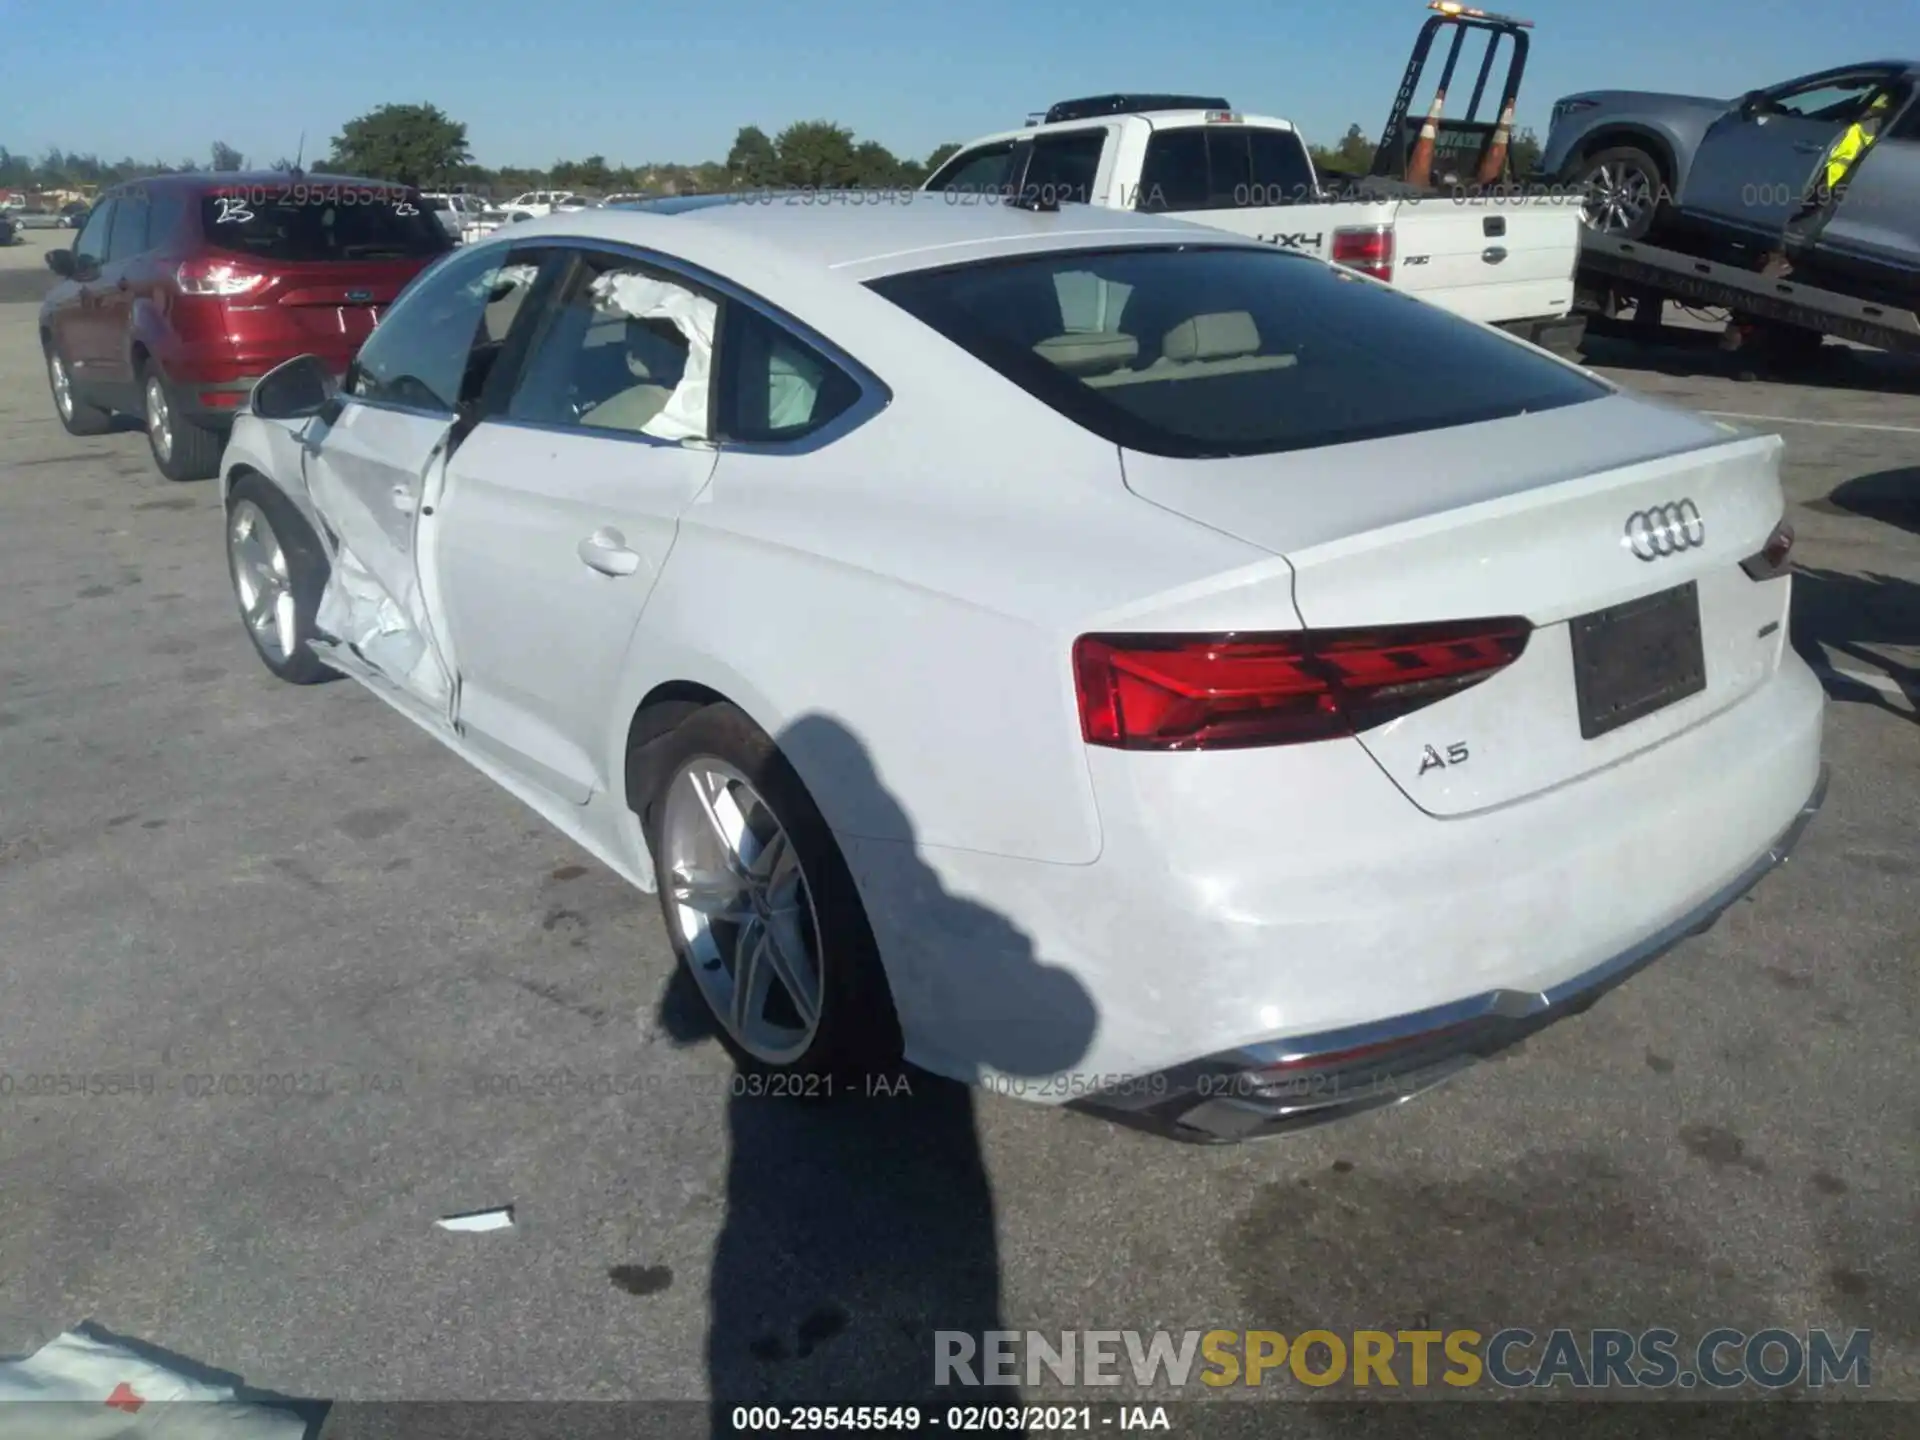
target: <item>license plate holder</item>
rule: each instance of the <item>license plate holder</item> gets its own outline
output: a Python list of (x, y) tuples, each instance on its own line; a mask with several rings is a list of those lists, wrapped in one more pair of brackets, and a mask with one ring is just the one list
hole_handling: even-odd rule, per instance
[(1697, 582), (1689, 583), (1573, 619), (1570, 629), (1581, 738), (1590, 740), (1635, 722), (1707, 688)]

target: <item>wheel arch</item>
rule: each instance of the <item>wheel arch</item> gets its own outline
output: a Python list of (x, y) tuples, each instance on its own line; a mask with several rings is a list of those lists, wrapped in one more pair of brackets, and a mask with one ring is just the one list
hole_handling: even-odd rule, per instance
[(220, 499), (223, 508), (230, 504), (233, 487), (243, 478), (255, 478), (272, 485), (272, 480), (254, 465), (242, 460), (229, 465), (224, 465), (218, 478)]
[(137, 375), (147, 361), (154, 358), (162, 347), (164, 322), (155, 306), (150, 301), (139, 301), (134, 308), (128, 333), (128, 350), (130, 373)]
[(1662, 180), (1671, 192), (1677, 181), (1676, 149), (1671, 139), (1654, 128), (1632, 122), (1610, 122), (1597, 128), (1578, 143), (1567, 162), (1570, 171), (1601, 151), (1620, 146), (1628, 146), (1645, 151), (1660, 169)]
[(627, 808), (644, 819), (644, 806), (656, 779), (652, 763), (656, 744), (695, 711), (717, 704), (736, 704), (731, 698), (711, 686), (690, 680), (678, 679), (655, 684), (642, 698), (629, 720), (624, 748), (623, 795)]

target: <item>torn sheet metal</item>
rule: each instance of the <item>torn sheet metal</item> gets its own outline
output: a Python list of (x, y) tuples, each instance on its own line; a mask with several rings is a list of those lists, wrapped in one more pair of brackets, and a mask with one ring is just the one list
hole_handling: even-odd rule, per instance
[(717, 309), (714, 302), (669, 282), (633, 272), (610, 272), (598, 277), (590, 287), (597, 309), (639, 320), (662, 319), (670, 320), (688, 342), (689, 352), (683, 373), (671, 396), (658, 414), (641, 427), (641, 433), (668, 440), (706, 439), (709, 386)]
[(317, 607), (315, 625), (319, 631), (349, 645), (384, 674), (422, 700), (437, 707), (449, 700), (451, 682), (433, 649), (423, 637), (424, 616), (419, 613), (418, 584), (409, 577), (403, 588), (411, 605), (396, 600), (358, 560), (354, 552), (344, 547), (334, 556), (331, 579)]
[(68, 1331), (22, 1359), (0, 1363), (0, 1440), (301, 1440), (309, 1427), (298, 1413), (238, 1399), (233, 1388), (196, 1379), (127, 1346), (84, 1333)]

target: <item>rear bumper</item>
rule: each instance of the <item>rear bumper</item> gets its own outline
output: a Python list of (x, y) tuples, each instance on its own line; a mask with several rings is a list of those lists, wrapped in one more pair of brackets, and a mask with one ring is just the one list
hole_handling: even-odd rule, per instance
[[(247, 400), (255, 384), (282, 363), (305, 351), (284, 354), (235, 356), (184, 355), (162, 360), (162, 369), (174, 390), (176, 407), (187, 417), (205, 425), (228, 426)], [(320, 357), (330, 365), (336, 377), (343, 375), (352, 357), (320, 353)]]
[(1577, 352), (1583, 340), (1587, 325), (1587, 318), (1583, 313), (1559, 317), (1503, 322), (1497, 327), (1556, 354), (1569, 355)]
[(245, 403), (260, 375), (247, 375), (235, 379), (212, 382), (197, 382), (174, 379), (176, 407), (187, 417), (203, 425), (216, 426), (230, 425), (234, 416)]
[[(841, 837), (883, 956), (911, 1061), (1039, 1104), (1077, 1102), (1144, 1123), (1176, 1121), (1210, 1100), (1255, 1101), (1198, 1116), (1220, 1139), (1346, 1112), (1355, 1100), (1387, 1104), (1566, 1012), (1569, 1002), (1612, 983), (1704, 923), (1755, 878), (1805, 810), (1822, 774), (1823, 689), (1790, 649), (1768, 681), (1725, 710), (1624, 760), (1524, 800), (1445, 820), (1421, 813), (1357, 742), (1172, 756), (1089, 751), (1102, 822), (1102, 854), (1089, 865), (1053, 865), (935, 847)], [(1261, 1096), (1237, 1076), (1295, 1059), (1287, 1089)], [(1403, 1036), (1420, 1042), (1358, 1056), (1354, 1048)]]
[(1601, 996), (1691, 936), (1711, 928), (1719, 916), (1790, 855), (1825, 800), (1830, 768), (1822, 764), (1816, 784), (1793, 820), (1740, 874), (1688, 912), (1639, 942), (1575, 976), (1540, 991), (1493, 989), (1447, 1004), (1362, 1025), (1227, 1051), (1072, 1103), (1073, 1107), (1175, 1138), (1214, 1144), (1277, 1134), (1412, 1098), (1474, 1063), (1590, 1006)]

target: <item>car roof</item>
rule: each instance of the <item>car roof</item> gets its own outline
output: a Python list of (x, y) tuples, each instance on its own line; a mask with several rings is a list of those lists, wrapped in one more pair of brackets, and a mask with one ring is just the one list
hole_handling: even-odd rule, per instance
[(138, 177), (121, 182), (115, 186), (136, 184), (186, 187), (197, 191), (214, 190), (229, 186), (269, 187), (350, 185), (358, 188), (413, 189), (390, 181), (326, 172), (296, 172), (267, 170), (239, 172), (174, 172)]
[(656, 248), (750, 285), (749, 270), (793, 277), (799, 269), (859, 282), (882, 275), (1033, 251), (1175, 243), (1258, 245), (1258, 241), (1187, 222), (1076, 204), (1043, 213), (1001, 203), (994, 197), (908, 190), (904, 191), (737, 192), (649, 201), (523, 222), (511, 228), (512, 242), (543, 234), (564, 234)]

